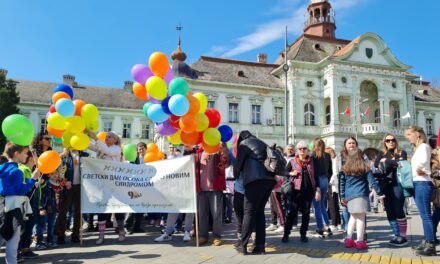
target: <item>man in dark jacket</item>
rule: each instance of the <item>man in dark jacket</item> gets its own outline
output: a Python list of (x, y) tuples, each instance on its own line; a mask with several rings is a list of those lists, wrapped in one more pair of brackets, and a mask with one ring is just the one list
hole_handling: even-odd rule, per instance
[(234, 178), (237, 179), (241, 176), (245, 187), (244, 200), (244, 216), (243, 220), (241, 244), (237, 249), (241, 254), (247, 254), (247, 245), (253, 229), (255, 228), (256, 234), (255, 248), (252, 251), (253, 254), (265, 254), (265, 220), (264, 209), (273, 188), (276, 183), (275, 176), (266, 170), (263, 164), (267, 156), (266, 150), (267, 146), (264, 142), (254, 136), (247, 130), (241, 132), (238, 138), (237, 145), (237, 154), (236, 163), (234, 167)]

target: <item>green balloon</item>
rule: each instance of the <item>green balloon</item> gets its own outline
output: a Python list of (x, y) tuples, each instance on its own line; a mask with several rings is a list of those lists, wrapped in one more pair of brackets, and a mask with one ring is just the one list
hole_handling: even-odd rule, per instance
[(312, 143), (314, 142), (309, 142), (308, 147), (310, 151), (313, 151), (314, 144)]
[(32, 142), (34, 135), (34, 128), (32, 122), (26, 117), (22, 115), (18, 114), (14, 114), (5, 118), (2, 124), (2, 131), (6, 138), (10, 141), (18, 145), (23, 146), (29, 146)]
[(52, 141), (58, 143), (62, 143), (62, 138), (52, 137)]
[(169, 95), (172, 96), (178, 94), (180, 94), (186, 97), (188, 93), (189, 89), (188, 83), (187, 83), (185, 79), (181, 78), (175, 78), (170, 82), (169, 87)]
[(136, 145), (132, 144), (128, 144), (124, 147), (123, 152), (123, 154), (125, 159), (131, 162), (134, 162), (136, 160), (137, 156), (137, 150)]
[(143, 111), (145, 116), (148, 117), (148, 110), (151, 105), (152, 105), (154, 104), (150, 101), (149, 101), (145, 103), (143, 107)]

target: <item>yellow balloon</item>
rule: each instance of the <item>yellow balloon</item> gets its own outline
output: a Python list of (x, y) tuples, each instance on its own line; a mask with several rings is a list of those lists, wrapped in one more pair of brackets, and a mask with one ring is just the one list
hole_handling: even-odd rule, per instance
[(66, 118), (55, 112), (55, 113), (50, 114), (50, 115), (47, 120), (49, 125), (53, 128), (57, 130), (65, 130), (66, 128)]
[(196, 115), (197, 123), (198, 125), (196, 130), (197, 132), (201, 132), (207, 129), (209, 125), (209, 120), (207, 116), (203, 113), (197, 113)]
[(92, 123), (87, 123), (86, 126), (88, 129), (94, 132), (97, 132), (99, 129), (99, 121), (96, 121)]
[(168, 141), (172, 144), (180, 144), (181, 142), (180, 133), (181, 135), (181, 130), (178, 130), (175, 134), (167, 137)]
[(206, 111), (208, 104), (208, 102), (206, 96), (202, 93), (194, 93), (196, 94), (192, 95), (198, 99), (200, 104), (199, 113), (204, 113)]
[(206, 144), (210, 146), (218, 145), (219, 144), (221, 139), (221, 135), (217, 128), (207, 128), (203, 133), (203, 139)]
[(63, 134), (62, 139), (62, 143), (63, 147), (67, 148), (71, 148), (70, 139), (71, 141), (72, 136), (74, 136), (74, 134), (70, 132), (66, 131)]
[(154, 99), (161, 100), (165, 99), (167, 96), (167, 86), (165, 82), (162, 78), (155, 76), (151, 76), (147, 81), (145, 85), (147, 90), (148, 96), (150, 96), (154, 98)]
[(83, 150), (87, 149), (90, 144), (90, 140), (88, 136), (82, 133), (78, 133), (80, 134), (76, 134), (71, 137), (70, 143), (73, 149), (79, 150)]
[(81, 133), (85, 130), (86, 126), (84, 121), (82, 117), (78, 116), (71, 116), (73, 117), (69, 117), (66, 122), (66, 130), (67, 130), (75, 134), (80, 133)]
[(96, 106), (92, 104), (87, 104), (83, 106), (81, 110), (81, 115), (85, 122), (88, 123), (92, 123), (97, 121), (99, 116), (99, 112)]

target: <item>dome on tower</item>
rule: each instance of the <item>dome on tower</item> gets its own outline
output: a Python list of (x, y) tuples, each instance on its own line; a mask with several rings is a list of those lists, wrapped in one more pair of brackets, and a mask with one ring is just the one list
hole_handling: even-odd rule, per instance
[(196, 78), (196, 74), (194, 70), (188, 65), (185, 62), (187, 55), (182, 51), (180, 38), (179, 37), (178, 46), (175, 51), (171, 52), (171, 57), (173, 61), (171, 64), (172, 70), (173, 70), (173, 74), (177, 77), (185, 77), (193, 79)]

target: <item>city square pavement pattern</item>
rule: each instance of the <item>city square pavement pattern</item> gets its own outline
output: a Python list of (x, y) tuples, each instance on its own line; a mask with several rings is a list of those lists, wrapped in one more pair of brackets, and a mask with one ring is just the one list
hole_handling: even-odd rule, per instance
[[(196, 247), (195, 238), (190, 242), (182, 242), (183, 234), (174, 235), (172, 241), (161, 243), (154, 242), (154, 238), (160, 235), (160, 229), (145, 224), (146, 233), (127, 235), (126, 241), (117, 243), (117, 236), (112, 230), (107, 229), (108, 233), (104, 245), (96, 246), (95, 241), (98, 237), (97, 233), (84, 233), (83, 246), (72, 244), (67, 239), (66, 244), (53, 249), (35, 251), (41, 256), (37, 259), (31, 260), (25, 260), (25, 263), (146, 263), (182, 264), (191, 263), (308, 263), (435, 263), (440, 263), (440, 253), (438, 249), (436, 257), (416, 257), (411, 250), (411, 245), (416, 245), (422, 239), (423, 233), (422, 222), (414, 205), (410, 211), (408, 218), (408, 239), (410, 243), (407, 247), (399, 248), (392, 248), (387, 244), (391, 237), (391, 232), (384, 212), (376, 213), (369, 213), (367, 217), (368, 251), (359, 251), (355, 249), (346, 249), (343, 244), (343, 234), (336, 232), (333, 236), (325, 238), (315, 237), (309, 234), (309, 243), (300, 243), (298, 231), (292, 231), (289, 242), (285, 244), (280, 242), (282, 234), (267, 233), (266, 255), (251, 255), (243, 256), (236, 252), (233, 247), (235, 240), (235, 224), (224, 225), (223, 245), (218, 247), (209, 245)], [(312, 221), (308, 232), (315, 230), (315, 225)], [(2, 261), (4, 261), (4, 252), (2, 252)]]

